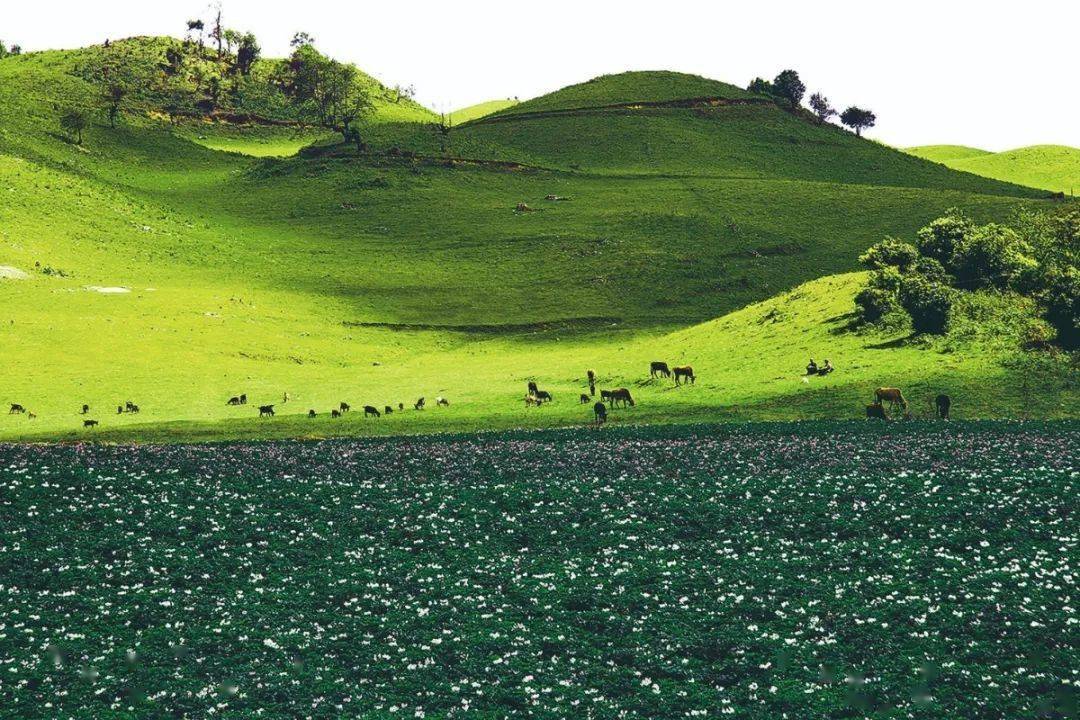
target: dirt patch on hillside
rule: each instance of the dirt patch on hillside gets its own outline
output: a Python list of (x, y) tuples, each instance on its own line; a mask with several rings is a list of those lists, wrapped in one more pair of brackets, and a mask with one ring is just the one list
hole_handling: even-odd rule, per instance
[(29, 278), (29, 274), (17, 268), (10, 266), (0, 265), (0, 279), (17, 280), (24, 280)]
[(86, 286), (87, 290), (103, 294), (126, 294), (131, 292), (130, 288), (117, 286)]

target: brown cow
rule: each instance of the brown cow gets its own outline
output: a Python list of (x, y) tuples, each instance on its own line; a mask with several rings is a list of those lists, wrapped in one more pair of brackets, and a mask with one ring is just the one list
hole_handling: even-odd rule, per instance
[(633, 407), (635, 404), (630, 392), (627, 388), (619, 388), (610, 392), (610, 402), (612, 407), (615, 407), (621, 401), (623, 405)]
[(696, 384), (696, 378), (692, 366), (681, 366), (673, 368), (673, 372), (675, 385), (680, 385), (680, 378), (684, 378), (692, 384)]
[(899, 404), (906, 412), (908, 405), (899, 388), (885, 387), (878, 387), (875, 392), (875, 401), (880, 404), (888, 400), (891, 409)]

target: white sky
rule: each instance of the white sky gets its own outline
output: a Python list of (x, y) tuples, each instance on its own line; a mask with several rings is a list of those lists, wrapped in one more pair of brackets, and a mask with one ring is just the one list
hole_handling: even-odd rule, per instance
[[(1080, 146), (1080, 95), (1075, 88), (1080, 3), (1074, 0), (1009, 2), (994, 0), (908, 0), (901, 2), (834, 0), (760, 0), (756, 2), (621, 0), (459, 0), (455, 2), (341, 0), (223, 0), (225, 25), (257, 33), (266, 56), (283, 56), (295, 30), (310, 32), (322, 50), (341, 60), (351, 61), (388, 84), (415, 84), (420, 102), (442, 111), (490, 99), (517, 96), (523, 99), (601, 74), (631, 69), (668, 69), (696, 73), (744, 86), (755, 74), (770, 78), (786, 67), (797, 68), (810, 91), (821, 90), (839, 107), (857, 103), (878, 113), (878, 127), (868, 134), (896, 146), (952, 142), (997, 150), (1045, 142)], [(0, 38), (29, 50), (80, 46), (137, 34), (182, 34), (188, 17), (209, 17), (208, 0), (124, 0), (19, 2), (0, 0)]]

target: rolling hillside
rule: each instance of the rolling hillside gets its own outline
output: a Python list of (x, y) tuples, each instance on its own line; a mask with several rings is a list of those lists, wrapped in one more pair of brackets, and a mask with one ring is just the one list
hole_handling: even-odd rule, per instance
[[(629, 74), (581, 86), (497, 113), (505, 120), (465, 124), (442, 139), (434, 126), (386, 114), (365, 130), (371, 148), (364, 153), (300, 129), (216, 120), (171, 125), (147, 111), (127, 114), (114, 130), (98, 115), (80, 147), (58, 129), (57, 108), (73, 101), (93, 106), (95, 91), (77, 72), (78, 51), (0, 59), (0, 268), (0, 356), (7, 370), (0, 401), (24, 403), (38, 416), (0, 416), (0, 437), (85, 436), (77, 408), (90, 403), (102, 437), (209, 437), (421, 431), (577, 423), (586, 412), (574, 403), (586, 367), (595, 367), (603, 381), (636, 387), (649, 358), (694, 363), (703, 379), (691, 389), (641, 386), (643, 401), (619, 422), (850, 416), (876, 382), (979, 384), (998, 377), (1018, 350), (1020, 329), (998, 339), (967, 335), (936, 345), (845, 333), (842, 318), (851, 310), (852, 276), (820, 279), (855, 269), (857, 253), (885, 235), (908, 235), (950, 206), (961, 206), (980, 220), (1005, 219), (1020, 206), (1038, 205), (1045, 193), (964, 174), (790, 115), (769, 104), (649, 108), (648, 103), (745, 94), (722, 83), (668, 74)], [(420, 396), (449, 396), (452, 407), (369, 422), (303, 417), (310, 406), (323, 414), (343, 399), (353, 405), (410, 403)], [(801, 293), (774, 301), (803, 319), (792, 323), (710, 324), (717, 317), (751, 318), (771, 298), (810, 281)], [(972, 400), (961, 412), (970, 416), (1010, 415), (1031, 404), (1012, 392)], [(804, 385), (797, 376), (808, 352), (848, 369), (817, 385)], [(558, 403), (526, 414), (520, 401), (529, 377), (556, 391)], [(242, 392), (256, 404), (278, 402), (279, 418), (255, 423), (252, 408), (226, 408), (224, 400)], [(1036, 408), (1044, 416), (1069, 415), (1069, 386), (1059, 385)], [(142, 405), (143, 413), (115, 415), (115, 407), (130, 399)], [(563, 113), (584, 103), (597, 112)], [(319, 148), (290, 156), (310, 140)]]
[(963, 171), (986, 177), (1026, 186), (1073, 195), (1080, 189), (1080, 149), (1057, 145), (1037, 145), (996, 153), (955, 146), (926, 146), (907, 149), (909, 153)]

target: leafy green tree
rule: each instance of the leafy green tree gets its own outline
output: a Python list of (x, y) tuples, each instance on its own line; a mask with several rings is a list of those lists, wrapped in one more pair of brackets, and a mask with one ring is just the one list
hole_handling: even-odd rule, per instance
[(918, 231), (916, 245), (920, 253), (924, 256), (935, 259), (944, 265), (950, 264), (956, 248), (975, 228), (974, 222), (959, 210), (951, 207), (946, 213)]
[(773, 81), (772, 86), (773, 94), (787, 101), (792, 108), (798, 107), (801, 102), (806, 90), (806, 87), (795, 70), (787, 69), (779, 73)]
[(918, 259), (918, 250), (913, 246), (894, 238), (888, 238), (870, 247), (859, 259), (860, 263), (872, 269), (879, 269), (887, 267), (894, 267), (904, 271)]
[(913, 328), (919, 333), (944, 334), (947, 329), (953, 301), (953, 289), (939, 283), (932, 282), (918, 275), (909, 275), (904, 278), (899, 293), (900, 304), (911, 316)]
[(908, 269), (909, 273), (918, 275), (932, 282), (943, 284), (951, 284), (952, 280), (945, 268), (939, 261), (931, 257), (919, 257)]
[(336, 107), (336, 119), (340, 123), (343, 137), (346, 142), (354, 142), (357, 146), (357, 151), (361, 150), (363, 144), (357, 123), (372, 112), (374, 106), (370, 94), (367, 90), (354, 81), (351, 87)]
[(809, 105), (811, 109), (818, 118), (819, 122), (823, 124), (838, 113), (831, 105), (827, 97), (820, 93), (814, 93), (809, 100)]
[(1080, 270), (1073, 266), (1068, 266), (1050, 279), (1044, 302), (1045, 306), (1044, 318), (1056, 329), (1059, 344), (1066, 349), (1073, 350), (1080, 348)]
[(77, 144), (81, 145), (83, 141), (83, 134), (89, 123), (86, 113), (79, 108), (74, 108), (65, 112), (60, 119), (60, 126)]
[(750, 92), (768, 95), (772, 95), (773, 91), (772, 84), (760, 77), (755, 77), (750, 83), (746, 89)]
[(976, 228), (957, 245), (949, 265), (959, 287), (970, 289), (989, 287), (1007, 288), (1015, 286), (1017, 280), (1023, 275), (1037, 269), (1038, 264), (1032, 256), (1032, 249), (1015, 230), (1003, 225), (993, 223)]
[(261, 55), (261, 49), (255, 35), (249, 32), (239, 36), (237, 42), (236, 63), (235, 67), (237, 72), (242, 76), (248, 76), (254, 65)]
[(854, 130), (859, 137), (861, 133), (864, 129), (872, 128), (876, 123), (876, 115), (871, 111), (860, 108), (856, 106), (851, 106), (844, 111), (840, 117), (842, 123)]
[(865, 323), (875, 323), (899, 309), (895, 293), (883, 289), (872, 287), (866, 287), (855, 296), (854, 301), (858, 309), (860, 320)]

